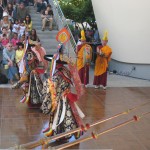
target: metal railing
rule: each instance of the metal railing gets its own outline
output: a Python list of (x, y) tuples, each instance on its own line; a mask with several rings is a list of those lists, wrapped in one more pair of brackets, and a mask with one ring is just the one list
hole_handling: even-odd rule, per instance
[(54, 19), (57, 26), (58, 30), (60, 30), (64, 27), (67, 29), (70, 34), (70, 38), (69, 43), (68, 41), (66, 45), (65, 46), (65, 50), (66, 48), (65, 54), (66, 52), (68, 56), (73, 57), (75, 58), (76, 56), (75, 51), (76, 47), (76, 43), (73, 36), (71, 31), (68, 25), (65, 17), (60, 6), (58, 1), (56, 0), (49, 0), (49, 2), (52, 7), (54, 15)]

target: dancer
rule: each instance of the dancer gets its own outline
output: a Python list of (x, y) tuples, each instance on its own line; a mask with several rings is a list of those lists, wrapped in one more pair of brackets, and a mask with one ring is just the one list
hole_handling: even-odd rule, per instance
[[(49, 79), (47, 79), (44, 83), (43, 93), (44, 97), (43, 98), (43, 102), (41, 108), (44, 114), (50, 114), (49, 123), (49, 127), (42, 132), (44, 132), (46, 136), (51, 136), (59, 134), (76, 128), (83, 125), (81, 118), (85, 117), (84, 116), (84, 115), (76, 103), (77, 99), (81, 98), (80, 97), (83, 93), (83, 89), (78, 74), (75, 63), (69, 58), (64, 54), (64, 46), (63, 44), (59, 44), (58, 48), (58, 52), (53, 56), (53, 58), (48, 55), (45, 56), (45, 59), (52, 61), (52, 68), (50, 72), (51, 75)], [(71, 90), (71, 85), (75, 85), (76, 89), (80, 89), (80, 91), (77, 91), (77, 95), (72, 93)], [(72, 134), (59, 139), (62, 141), (68, 141), (72, 136)], [(74, 134), (76, 139), (80, 136), (80, 132), (75, 134)], [(68, 63), (68, 67), (64, 65)], [(73, 77), (73, 81), (71, 80)]]
[[(40, 78), (38, 71), (38, 65), (41, 64), (45, 65), (46, 64), (45, 62), (41, 63), (41, 62), (45, 60), (42, 59), (43, 53), (46, 54), (45, 51), (46, 50), (40, 49), (42, 52), (40, 52), (34, 48), (33, 50), (30, 46), (30, 45), (27, 44), (26, 46), (27, 48), (24, 56), (22, 61), (21, 62), (20, 66), (21, 65), (24, 67), (22, 75), (20, 79), (17, 83), (13, 85), (12, 89), (18, 88), (22, 86), (24, 93), (24, 95), (20, 102), (24, 103), (25, 102), (27, 103), (29, 108), (38, 108), (41, 106), (42, 100), (42, 93), (41, 93), (43, 86), (43, 84)], [(47, 67), (43, 66), (43, 69)]]

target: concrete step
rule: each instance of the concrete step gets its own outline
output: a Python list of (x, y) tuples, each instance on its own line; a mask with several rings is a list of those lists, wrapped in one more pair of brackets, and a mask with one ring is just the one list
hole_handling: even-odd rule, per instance
[(58, 32), (57, 27), (55, 23), (55, 21), (53, 25), (53, 30), (51, 31), (48, 30), (48, 26), (45, 27), (47, 27), (45, 31), (41, 31), (42, 27), (42, 25), (41, 14), (37, 14), (36, 11), (36, 9), (32, 6), (29, 7), (31, 17), (33, 24), (33, 28), (36, 29), (37, 33), (38, 36), (40, 40), (42, 45), (45, 49), (47, 53), (48, 54), (52, 54), (56, 53), (57, 49), (58, 42), (56, 40), (56, 36)]
[(39, 34), (43, 34), (44, 36), (47, 32), (47, 34), (55, 35), (59, 32), (56, 30), (51, 30), (53, 31), (45, 30), (46, 31), (37, 30), (38, 35)]
[[(37, 30), (42, 30), (42, 25), (39, 26), (38, 24), (38, 26), (34, 25), (33, 24), (33, 28)], [(48, 30), (49, 28), (50, 27), (46, 26), (45, 31), (42, 32), (45, 33), (47, 31), (52, 32)], [(58, 33), (57, 27), (55, 26), (53, 26), (53, 30), (56, 30)]]

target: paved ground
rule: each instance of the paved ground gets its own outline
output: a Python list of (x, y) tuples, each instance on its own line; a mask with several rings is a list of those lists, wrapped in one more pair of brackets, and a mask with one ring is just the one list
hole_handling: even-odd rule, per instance
[[(91, 128), (81, 137), (91, 136), (91, 132), (99, 133), (114, 126), (133, 118), (133, 115), (140, 115), (149, 112), (150, 108), (150, 91), (150, 87), (146, 87), (142, 88), (141, 87), (127, 88), (114, 88), (110, 87), (105, 91), (92, 88), (85, 89), (85, 93), (82, 97), (77, 103), (85, 115), (85, 117), (83, 120), (85, 124), (88, 123), (90, 124), (94, 122), (108, 118), (116, 114), (127, 111), (129, 108), (133, 108), (142, 104), (148, 104), (133, 111), (128, 114), (123, 114), (117, 118), (113, 119)], [(0, 88), (0, 149), (6, 149), (14, 146), (17, 144), (23, 144), (37, 140), (44, 137), (44, 135), (42, 132), (48, 125), (49, 115), (42, 114), (39, 109), (29, 109), (25, 102), (24, 104), (19, 102), (22, 96), (21, 89), (16, 90), (6, 89)], [(150, 127), (150, 114), (142, 117), (139, 121), (131, 123), (125, 126), (100, 136), (96, 141), (95, 139), (84, 142), (69, 149), (96, 149), (125, 150), (150, 150), (150, 133), (149, 135)], [(35, 150), (40, 150), (41, 148), (40, 146)], [(55, 142), (56, 150), (58, 148)], [(72, 137), (71, 141), (75, 140)]]

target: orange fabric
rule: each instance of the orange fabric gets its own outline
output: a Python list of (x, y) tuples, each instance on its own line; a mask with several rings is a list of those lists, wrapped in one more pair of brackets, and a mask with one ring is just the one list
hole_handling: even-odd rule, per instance
[(106, 45), (107, 46), (102, 47), (100, 50), (99, 47), (97, 51), (99, 52), (101, 50), (102, 53), (104, 53), (105, 57), (103, 57), (98, 54), (97, 55), (97, 56), (95, 64), (95, 68), (94, 75), (97, 76), (102, 75), (105, 71), (106, 73), (106, 71), (108, 67), (108, 63), (110, 60), (110, 56), (111, 58), (112, 51), (110, 47)]
[(56, 40), (59, 42), (63, 43), (64, 44), (68, 42), (70, 38), (70, 34), (68, 30), (66, 28), (62, 28), (57, 34), (56, 36)]
[(46, 55), (46, 52), (44, 48), (42, 47), (41, 46), (38, 50), (34, 47), (33, 46), (32, 50), (36, 55), (39, 61), (44, 63), (44, 68), (45, 70), (48, 66), (48, 62), (44, 59), (44, 55)]
[(83, 46), (79, 45), (79, 50), (77, 47), (77, 67), (78, 71), (84, 67), (85, 66), (84, 63), (83, 59), (84, 57), (84, 49), (88, 46), (92, 52), (92, 47), (91, 46), (87, 44), (86, 44), (81, 45)]

